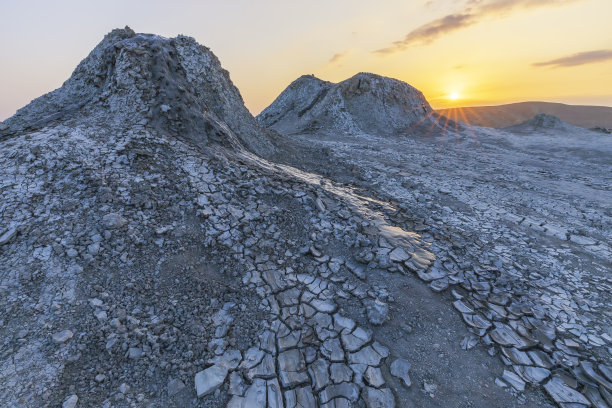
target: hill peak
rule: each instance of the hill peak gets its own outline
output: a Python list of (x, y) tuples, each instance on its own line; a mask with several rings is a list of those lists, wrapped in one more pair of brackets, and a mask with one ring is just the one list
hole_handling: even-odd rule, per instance
[(338, 83), (324, 81), (311, 75), (302, 76), (290, 84), (269, 107), (264, 110), (257, 118), (264, 125), (278, 131), (288, 133), (335, 132), (354, 134), (366, 133), (387, 136), (405, 133), (414, 126), (427, 120), (432, 115), (432, 109), (422, 93), (405, 82), (375, 74), (362, 72)]
[(255, 120), (245, 107), (242, 97), (215, 55), (207, 48), (197, 43), (194, 38), (181, 35), (175, 38), (167, 38), (156, 35), (137, 33), (128, 27), (111, 31), (102, 40), (76, 68), (69, 79), (58, 89), (36, 99), (5, 122), (8, 127), (3, 133), (43, 127), (54, 121), (72, 119), (87, 116), (89, 121), (97, 121), (105, 125), (123, 128), (136, 124), (150, 126), (160, 131), (204, 145), (213, 141), (230, 146), (243, 145), (260, 154), (269, 153), (273, 148), (267, 137), (267, 133)]

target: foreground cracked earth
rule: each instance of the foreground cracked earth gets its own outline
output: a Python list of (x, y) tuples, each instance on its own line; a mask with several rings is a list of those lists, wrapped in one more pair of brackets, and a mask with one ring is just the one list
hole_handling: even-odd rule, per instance
[[(610, 168), (611, 141), (585, 131), (579, 144), (573, 141), (579, 135), (555, 134), (536, 134), (518, 137), (506, 132), (478, 128), (472, 132), (434, 131), (425, 137), (390, 141), (369, 136), (340, 138), (321, 135), (297, 135), (292, 138), (302, 145), (301, 157), (313, 157), (307, 152), (327, 151), (329, 163), (340, 163), (344, 166), (328, 166), (327, 174), (338, 180), (362, 179), (354, 184), (378, 191), (378, 195), (399, 204), (400, 211), (394, 219), (411, 218), (415, 229), (433, 241), (431, 249), (437, 259), (428, 270), (413, 271), (436, 292), (451, 290), (453, 305), (473, 333), (462, 340), (462, 347), (468, 349), (482, 343), (491, 355), (499, 354), (507, 368), (496, 380), (498, 386), (521, 392), (529, 384), (541, 384), (550, 397), (561, 406), (608, 406), (610, 402), (611, 313), (609, 292), (612, 287), (610, 234), (612, 193), (609, 187), (611, 180), (600, 171)], [(324, 166), (307, 158), (294, 164), (325, 172)], [(574, 148), (565, 153), (556, 148), (566, 143)]]
[[(525, 238), (503, 223), (489, 225), (493, 233), (474, 236), (468, 228), (471, 218), (435, 203), (430, 217), (419, 219), (419, 202), (378, 201), (367, 197), (377, 189), (355, 191), (337, 182), (287, 166), (270, 163), (246, 153), (211, 153), (206, 157), (184, 144), (140, 131), (117, 137), (110, 149), (97, 128), (73, 130), (60, 127), (36, 132), (26, 139), (13, 139), (3, 144), (2, 212), (13, 227), (2, 235), (2, 305), (10, 319), (3, 318), (2, 402), (8, 405), (50, 405), (52, 401), (104, 406), (185, 405), (245, 407), (444, 406), (451, 398), (442, 377), (420, 373), (418, 349), (397, 349), (402, 337), (417, 336), (426, 319), (426, 297), (417, 302), (422, 309), (405, 310), (400, 285), (419, 285), (411, 275), (430, 286), (433, 298), (449, 293), (448, 300), (440, 299), (439, 310), (458, 313), (470, 332), (445, 339), (475, 354), (482, 346), (492, 355), (499, 354), (506, 369), (492, 367), (473, 387), (492, 386), (482, 397), (459, 395), (456, 406), (548, 405), (537, 389), (538, 383), (559, 406), (603, 406), (610, 397), (609, 279), (604, 251), (581, 275), (574, 253), (587, 245), (565, 240), (565, 251), (550, 252), (553, 246), (520, 244)], [(435, 349), (441, 364), (453, 354), (442, 341), (423, 347)], [(376, 189), (399, 188), (402, 177), (381, 180)], [(458, 191), (440, 184), (439, 197), (453, 196)], [(390, 336), (384, 327), (397, 327), (402, 326)], [(465, 353), (460, 360), (475, 359), (482, 358)], [(437, 336), (442, 340), (448, 333), (440, 327)], [(481, 214), (491, 216), (488, 205)], [(432, 187), (425, 194), (437, 195)], [(418, 314), (409, 321), (406, 314)]]

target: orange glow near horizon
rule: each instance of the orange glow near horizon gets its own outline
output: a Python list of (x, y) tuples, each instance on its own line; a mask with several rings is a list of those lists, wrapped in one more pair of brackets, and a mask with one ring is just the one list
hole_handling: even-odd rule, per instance
[[(31, 100), (60, 86), (67, 79), (78, 64), (110, 30), (129, 24), (135, 31), (173, 37), (182, 34), (191, 36), (214, 52), (242, 95), (246, 105), (253, 114), (257, 114), (271, 103), (292, 81), (305, 74), (313, 74), (326, 81), (339, 82), (361, 72), (369, 72), (401, 80), (421, 90), (434, 109), (464, 106), (495, 105), (525, 101), (541, 101), (612, 106), (612, 26), (609, 22), (612, 6), (611, 0), (582, 0), (537, 2), (529, 0), (482, 0), (478, 2), (441, 0), (415, 1), (389, 0), (375, 7), (367, 0), (312, 1), (298, 3), (275, 0), (218, 2), (178, 0), (174, 3), (108, 0), (104, 7), (75, 0), (39, 3), (34, 14), (27, 2), (8, 2), (3, 7), (3, 23), (0, 27), (0, 54), (3, 58), (0, 74), (0, 120), (7, 118)], [(452, 15), (469, 15), (466, 24), (444, 26), (445, 18)], [(201, 15), (214, 16), (203, 25)]]

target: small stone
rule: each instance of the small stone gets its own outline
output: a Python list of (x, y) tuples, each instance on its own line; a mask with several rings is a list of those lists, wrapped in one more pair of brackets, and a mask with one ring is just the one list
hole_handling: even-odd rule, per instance
[(329, 383), (329, 371), (328, 369), (329, 365), (326, 360), (320, 358), (313, 362), (308, 368), (313, 385), (315, 391), (317, 391), (325, 386)]
[(285, 391), (284, 395), (286, 403), (285, 406), (288, 408), (298, 408), (315, 407), (316, 403), (315, 398), (310, 387), (304, 387), (300, 388), (292, 389)]
[(477, 329), (481, 329), (486, 330), (491, 327), (491, 322), (490, 322), (479, 314), (463, 314), (463, 320), (470, 326)]
[(496, 328), (491, 331), (490, 336), (492, 340), (501, 345), (507, 347), (514, 347), (520, 350), (522, 350), (533, 346), (537, 343), (528, 340), (522, 337), (513, 330), (510, 326), (500, 323), (496, 323)]
[(73, 332), (70, 330), (68, 330), (67, 329), (53, 334), (52, 337), (53, 342), (57, 344), (61, 344), (64, 343), (69, 340), (73, 337)]
[(409, 375), (409, 371), (411, 367), (410, 363), (403, 359), (397, 359), (390, 365), (390, 371), (392, 375), (401, 379), (406, 387), (411, 387), (411, 380)]
[(371, 324), (378, 326), (384, 324), (388, 318), (388, 311), (389, 309), (386, 303), (377, 299), (373, 301), (366, 301), (367, 317)]
[(306, 366), (301, 352), (297, 349), (292, 349), (279, 354), (278, 358), (279, 376), (283, 387), (288, 388), (292, 388), (301, 383), (308, 382), (309, 378), (306, 372)]
[(181, 390), (185, 388), (185, 384), (179, 379), (174, 378), (176, 379), (171, 379), (168, 384), (167, 387), (168, 396), (173, 396), (180, 392)]
[(351, 382), (353, 372), (349, 367), (342, 363), (332, 363), (330, 367), (330, 375), (331, 379), (334, 383)]
[(89, 299), (89, 302), (92, 307), (100, 307), (103, 305), (103, 301), (97, 298), (93, 298)]
[(276, 378), (266, 381), (267, 389), (267, 408), (284, 408), (284, 405), (282, 391), (278, 380)]
[(436, 384), (427, 382), (428, 381), (424, 381), (423, 384), (423, 391), (433, 397), (433, 395), (437, 389), (438, 388)]
[(464, 350), (469, 350), (473, 348), (477, 345), (479, 341), (479, 337), (472, 335), (467, 335), (469, 336), (465, 336), (461, 343), (461, 348)]
[(70, 396), (63, 402), (62, 407), (63, 408), (74, 408), (77, 406), (78, 400), (78, 396), (75, 394), (74, 394)]
[(127, 220), (122, 216), (118, 214), (114, 213), (110, 213), (106, 215), (105, 215), (102, 220), (104, 226), (109, 229), (118, 229), (123, 227), (127, 222)]
[(469, 313), (467, 314), (474, 313), (474, 309), (461, 300), (456, 300), (453, 304), (453, 305), (461, 314)]
[(315, 309), (320, 312), (327, 313), (332, 313), (336, 310), (336, 306), (332, 301), (326, 300), (324, 301), (316, 298), (310, 301), (310, 305)]
[(136, 359), (141, 358), (143, 354), (143, 350), (140, 348), (135, 347), (131, 347), (128, 351), (128, 355), (130, 359)]
[(247, 390), (244, 397), (243, 407), (266, 407), (267, 395), (267, 385), (265, 380), (261, 379), (255, 379), (252, 384)]
[(533, 364), (527, 353), (519, 350), (515, 348), (508, 348), (502, 347), (501, 350), (502, 354), (507, 358), (514, 364), (523, 365), (531, 365)]
[(330, 385), (325, 388), (319, 395), (320, 400), (324, 404), (328, 402), (340, 397), (348, 399), (350, 401), (356, 401), (359, 396), (359, 388), (354, 384), (345, 382), (343, 383)]
[(239, 373), (235, 371), (230, 374), (229, 382), (229, 388), (228, 390), (229, 394), (243, 396), (246, 389), (246, 385), (243, 378)]
[(214, 365), (206, 369), (197, 373), (194, 379), (197, 396), (200, 397), (211, 393), (218, 389), (223, 383), (228, 373), (227, 368)]
[(210, 363), (227, 368), (229, 370), (233, 370), (239, 365), (242, 360), (242, 355), (240, 351), (231, 349), (233, 350), (227, 350), (223, 355), (215, 357), (209, 360), (209, 364)]
[(518, 374), (528, 382), (537, 384), (547, 379), (550, 375), (550, 371), (546, 369), (540, 367), (526, 366), (520, 366), (516, 368)]
[[(355, 321), (349, 318), (344, 317), (337, 313), (333, 315), (334, 320), (334, 324), (339, 327), (343, 330), (345, 329), (349, 331), (353, 330), (355, 327)], [(340, 331), (342, 330), (337, 330)]]
[(352, 352), (359, 350), (362, 346), (368, 343), (371, 339), (371, 333), (359, 327), (349, 334), (341, 334), (342, 343), (347, 351)]
[(96, 310), (94, 313), (95, 317), (102, 323), (106, 321), (108, 317), (106, 312), (103, 310)]
[(525, 383), (518, 375), (513, 372), (506, 370), (505, 369), (501, 378), (505, 381), (518, 391), (524, 391), (525, 387)]
[(410, 259), (411, 255), (406, 252), (403, 248), (399, 247), (393, 250), (389, 255), (390, 260), (396, 262), (404, 262)]
[(17, 227), (13, 226), (6, 231), (1, 235), (0, 236), (0, 245), (3, 245), (9, 243), (17, 233)]
[(96, 242), (88, 246), (88, 253), (91, 255), (95, 255), (99, 253), (100, 251), (100, 244)]
[(321, 348), (321, 353), (329, 360), (333, 362), (342, 362), (344, 359), (344, 351), (340, 342), (339, 338), (331, 338), (324, 341)]
[(100, 383), (104, 381), (106, 378), (107, 377), (103, 374), (100, 374), (96, 375), (94, 379), (95, 379), (95, 381)]
[(310, 250), (310, 252), (314, 257), (318, 258), (322, 256), (322, 253), (313, 246), (311, 246), (309, 250)]
[(574, 403), (589, 406), (590, 404), (586, 397), (577, 391), (567, 386), (559, 376), (553, 376), (553, 378), (544, 385), (545, 389), (555, 402), (560, 405), (563, 404), (569, 404)]
[(382, 377), (382, 373), (380, 369), (376, 367), (368, 367), (364, 373), (363, 377), (367, 383), (371, 386), (376, 388), (380, 388), (384, 383), (384, 378)]
[(256, 366), (250, 369), (247, 374), (250, 379), (256, 378), (273, 379), (276, 375), (275, 360), (273, 356), (267, 353), (266, 352), (261, 362)]
[(381, 361), (384, 357), (374, 350), (373, 346), (367, 346), (354, 353), (349, 354), (349, 362), (355, 364), (364, 364), (372, 366), (379, 366)]
[(256, 347), (253, 347), (248, 349), (245, 353), (243, 363), (242, 361), (241, 367), (248, 369), (252, 368), (259, 364), (262, 360), (264, 356), (264, 351)]

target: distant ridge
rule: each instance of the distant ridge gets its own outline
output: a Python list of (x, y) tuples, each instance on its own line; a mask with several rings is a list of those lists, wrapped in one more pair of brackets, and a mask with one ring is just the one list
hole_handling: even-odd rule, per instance
[(519, 124), (504, 128), (504, 130), (520, 133), (540, 131), (548, 131), (583, 132), (586, 130), (567, 123), (555, 116), (543, 113), (541, 113), (524, 122)]
[(541, 113), (555, 116), (563, 121), (573, 125), (588, 128), (599, 127), (612, 128), (612, 107), (598, 106), (570, 105), (558, 103), (540, 102), (524, 102), (495, 106), (486, 106), (443, 109), (435, 110), (440, 114), (461, 121), (468, 121), (471, 125), (499, 128), (507, 127), (519, 124), (528, 120)]

